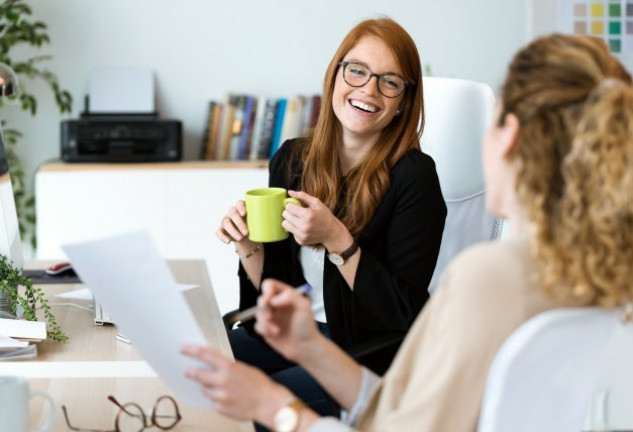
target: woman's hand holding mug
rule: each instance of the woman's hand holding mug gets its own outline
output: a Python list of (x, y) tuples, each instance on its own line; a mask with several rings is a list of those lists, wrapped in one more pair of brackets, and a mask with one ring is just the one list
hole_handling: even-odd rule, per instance
[(235, 205), (230, 208), (225, 217), (222, 218), (221, 224), (215, 235), (223, 242), (227, 244), (234, 242), (238, 243), (248, 239), (248, 233), (249, 233), (246, 221), (246, 210), (245, 201), (241, 200), (238, 200)]
[(221, 225), (216, 234), (219, 239), (227, 244), (231, 242), (240, 243), (250, 240), (252, 246), (257, 242), (274, 242), (283, 240), (288, 237), (288, 233), (282, 226), (283, 219), (282, 214), (287, 204), (292, 203), (301, 208), (301, 202), (294, 198), (288, 198), (286, 190), (282, 188), (262, 188), (247, 191), (245, 200), (240, 200), (230, 208), (227, 214), (221, 221)]

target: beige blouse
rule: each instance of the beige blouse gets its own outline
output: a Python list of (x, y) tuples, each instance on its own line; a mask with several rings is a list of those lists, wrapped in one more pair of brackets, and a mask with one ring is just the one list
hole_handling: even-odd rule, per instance
[[(360, 419), (354, 427), (358, 430), (382, 432), (423, 431), (475, 431), (489, 367), (498, 349), (511, 332), (528, 319), (541, 312), (555, 307), (580, 306), (577, 302), (557, 302), (548, 298), (539, 286), (534, 262), (530, 255), (528, 238), (476, 245), (457, 257), (445, 272), (439, 287), (414, 324), (386, 375), (375, 388)], [(333, 419), (326, 419), (320, 424), (332, 430)], [(340, 424), (342, 430), (352, 430)], [(315, 431), (321, 430), (316, 424)]]

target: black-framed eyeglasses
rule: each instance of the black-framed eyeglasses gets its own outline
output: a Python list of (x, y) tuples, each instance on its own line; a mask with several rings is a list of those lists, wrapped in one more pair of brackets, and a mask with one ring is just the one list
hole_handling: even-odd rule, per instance
[(145, 430), (146, 428), (155, 427), (162, 430), (168, 430), (173, 428), (182, 418), (176, 401), (170, 396), (165, 395), (158, 398), (155, 403), (150, 414), (145, 414), (141, 406), (135, 403), (130, 403), (120, 404), (111, 394), (108, 399), (120, 408), (115, 418), (114, 429), (110, 430), (79, 428), (72, 425), (69, 419), (66, 406), (62, 405), (62, 409), (68, 428), (74, 431), (87, 432), (140, 432)]
[(377, 79), (378, 89), (382, 95), (391, 98), (395, 98), (402, 94), (406, 87), (411, 84), (403, 77), (397, 74), (393, 73), (378, 74), (374, 73), (363, 63), (351, 61), (343, 61), (338, 64), (343, 68), (343, 78), (346, 83), (353, 87), (361, 87), (365, 85), (375, 76)]

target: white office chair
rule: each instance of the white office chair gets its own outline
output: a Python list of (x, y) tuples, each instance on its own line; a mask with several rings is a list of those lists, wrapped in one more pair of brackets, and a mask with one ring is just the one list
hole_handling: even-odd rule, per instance
[(615, 311), (608, 312), (597, 308), (564, 308), (552, 310), (539, 314), (522, 325), (509, 336), (496, 355), (489, 372), (479, 420), (478, 432), (578, 432), (582, 430), (590, 396), (598, 378), (606, 363), (606, 352), (619, 319), (619, 314)]
[(601, 375), (598, 379), (591, 400), (583, 431), (633, 431), (633, 369), (631, 365), (633, 358), (633, 322), (622, 322), (617, 325), (606, 355), (606, 363)]
[(492, 120), (495, 102), (493, 91), (487, 84), (459, 79), (432, 77), (423, 78), (425, 108), (425, 127), (421, 144), (422, 150), (434, 158), (448, 212), (436, 269), (429, 287), (429, 293), (434, 291), (446, 266), (461, 250), (475, 243), (498, 239), (501, 233), (502, 223), (487, 211), (485, 203), (485, 185), (481, 160), (481, 145), (486, 130)]

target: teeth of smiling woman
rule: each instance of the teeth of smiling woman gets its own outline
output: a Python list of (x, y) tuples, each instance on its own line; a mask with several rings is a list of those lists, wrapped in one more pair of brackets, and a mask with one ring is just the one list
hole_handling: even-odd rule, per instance
[(355, 100), (351, 100), (350, 103), (355, 107), (368, 112), (372, 112), (372, 113), (377, 111), (377, 108), (374, 107)]

